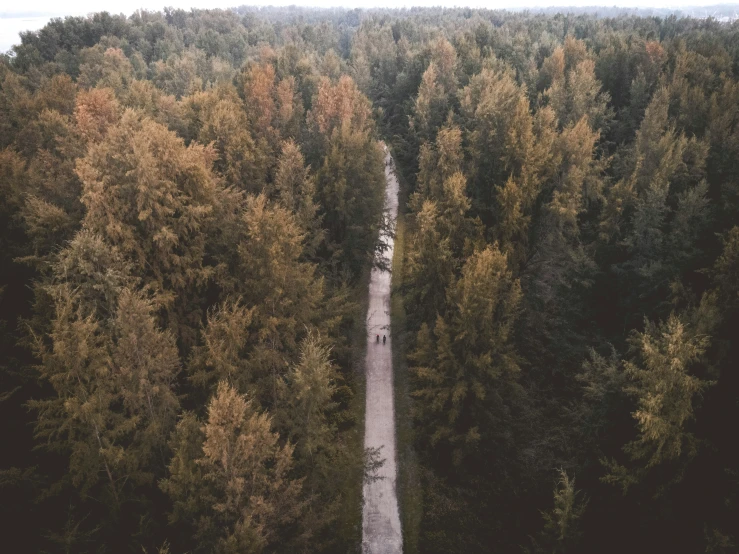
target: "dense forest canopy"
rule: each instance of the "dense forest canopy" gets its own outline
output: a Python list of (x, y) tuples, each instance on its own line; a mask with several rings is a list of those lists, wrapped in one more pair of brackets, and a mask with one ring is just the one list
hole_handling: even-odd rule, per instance
[(394, 155), (402, 183), (400, 254), (393, 282), (405, 316), (396, 331), (401, 378), (405, 374), (410, 443), (401, 449), (400, 501), (405, 550), (423, 552), (736, 552), (739, 541), (739, 454), (734, 426), (739, 419), (739, 25), (704, 19), (443, 9), (369, 10), (240, 7), (232, 10), (174, 10), (55, 19), (0, 58), (0, 526), (12, 552), (357, 552), (361, 545), (361, 488), (366, 462), (361, 443), (365, 288), (384, 220), (384, 140)]

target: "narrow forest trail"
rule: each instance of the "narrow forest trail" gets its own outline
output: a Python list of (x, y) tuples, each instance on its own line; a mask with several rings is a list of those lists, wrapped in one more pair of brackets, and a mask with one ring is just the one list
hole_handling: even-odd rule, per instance
[[(363, 552), (367, 554), (392, 554), (402, 552), (402, 538), (396, 487), (397, 464), (392, 355), (392, 338), (390, 322), (391, 267), (394, 243), (392, 235), (383, 234), (379, 239), (386, 242), (389, 248), (384, 253), (388, 270), (373, 267), (370, 278), (367, 323), (366, 378), (365, 449), (379, 449), (380, 457), (385, 462), (376, 474), (376, 478), (363, 484)], [(393, 228), (397, 216), (398, 204), (398, 181), (391, 163), (392, 157), (386, 152), (385, 162), (386, 184), (385, 210)], [(383, 344), (382, 335), (387, 336), (387, 342)], [(380, 341), (375, 340), (379, 333)]]

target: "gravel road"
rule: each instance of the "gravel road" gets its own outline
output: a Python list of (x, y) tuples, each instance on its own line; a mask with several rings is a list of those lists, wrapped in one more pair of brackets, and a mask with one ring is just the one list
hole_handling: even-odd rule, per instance
[[(375, 475), (379, 478), (365, 482), (363, 489), (363, 552), (367, 554), (393, 554), (402, 552), (402, 538), (396, 489), (396, 446), (393, 383), (392, 350), (392, 336), (390, 324), (390, 297), (391, 273), (375, 267), (372, 271), (369, 288), (369, 304), (367, 320), (366, 383), (365, 448), (380, 448), (380, 456), (385, 462)], [(390, 155), (386, 152), (386, 217), (390, 218), (394, 227), (398, 206), (398, 182), (394, 172)], [(385, 235), (381, 237), (390, 247), (384, 254), (386, 264), (390, 267), (393, 253), (393, 238)], [(384, 334), (388, 341), (383, 345), (382, 338)], [(380, 337), (379, 343), (375, 340), (378, 333)]]

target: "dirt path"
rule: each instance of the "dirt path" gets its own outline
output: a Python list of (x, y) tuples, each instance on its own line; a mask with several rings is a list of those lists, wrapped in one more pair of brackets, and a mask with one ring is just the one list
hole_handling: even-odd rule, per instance
[[(390, 307), (391, 273), (374, 267), (371, 273), (367, 322), (366, 383), (365, 448), (381, 449), (380, 456), (385, 462), (376, 474), (379, 479), (363, 484), (363, 552), (367, 554), (393, 554), (402, 552), (402, 539), (396, 488), (396, 476), (397, 472), (393, 385), (392, 348), (392, 336), (390, 326)], [(388, 164), (391, 159), (389, 152), (386, 156), (386, 205), (387, 215), (394, 224), (397, 216), (398, 202), (398, 182), (394, 172)], [(390, 249), (384, 253), (387, 265), (391, 267), (393, 251), (393, 237), (383, 236)], [(382, 338), (384, 334), (388, 341), (383, 345)], [(378, 334), (381, 340), (377, 343), (376, 338)]]

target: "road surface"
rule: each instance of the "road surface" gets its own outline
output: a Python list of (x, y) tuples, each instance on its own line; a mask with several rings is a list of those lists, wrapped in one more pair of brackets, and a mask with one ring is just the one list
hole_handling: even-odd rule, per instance
[[(385, 461), (376, 474), (379, 479), (365, 481), (363, 488), (363, 553), (368, 554), (394, 554), (402, 552), (402, 538), (396, 489), (396, 477), (397, 471), (393, 384), (392, 349), (392, 335), (390, 325), (390, 303), (391, 273), (373, 266), (369, 288), (369, 303), (367, 319), (366, 382), (365, 448), (380, 449), (380, 457)], [(398, 182), (393, 169), (390, 155), (386, 151), (386, 197), (385, 201), (386, 217), (390, 218), (393, 228), (397, 216), (398, 202)], [(390, 269), (393, 252), (393, 238), (383, 234), (380, 239), (385, 241), (389, 247), (384, 254), (386, 264)], [(382, 338), (384, 334), (388, 341), (383, 345)], [(378, 333), (380, 337), (379, 343), (375, 340)]]

